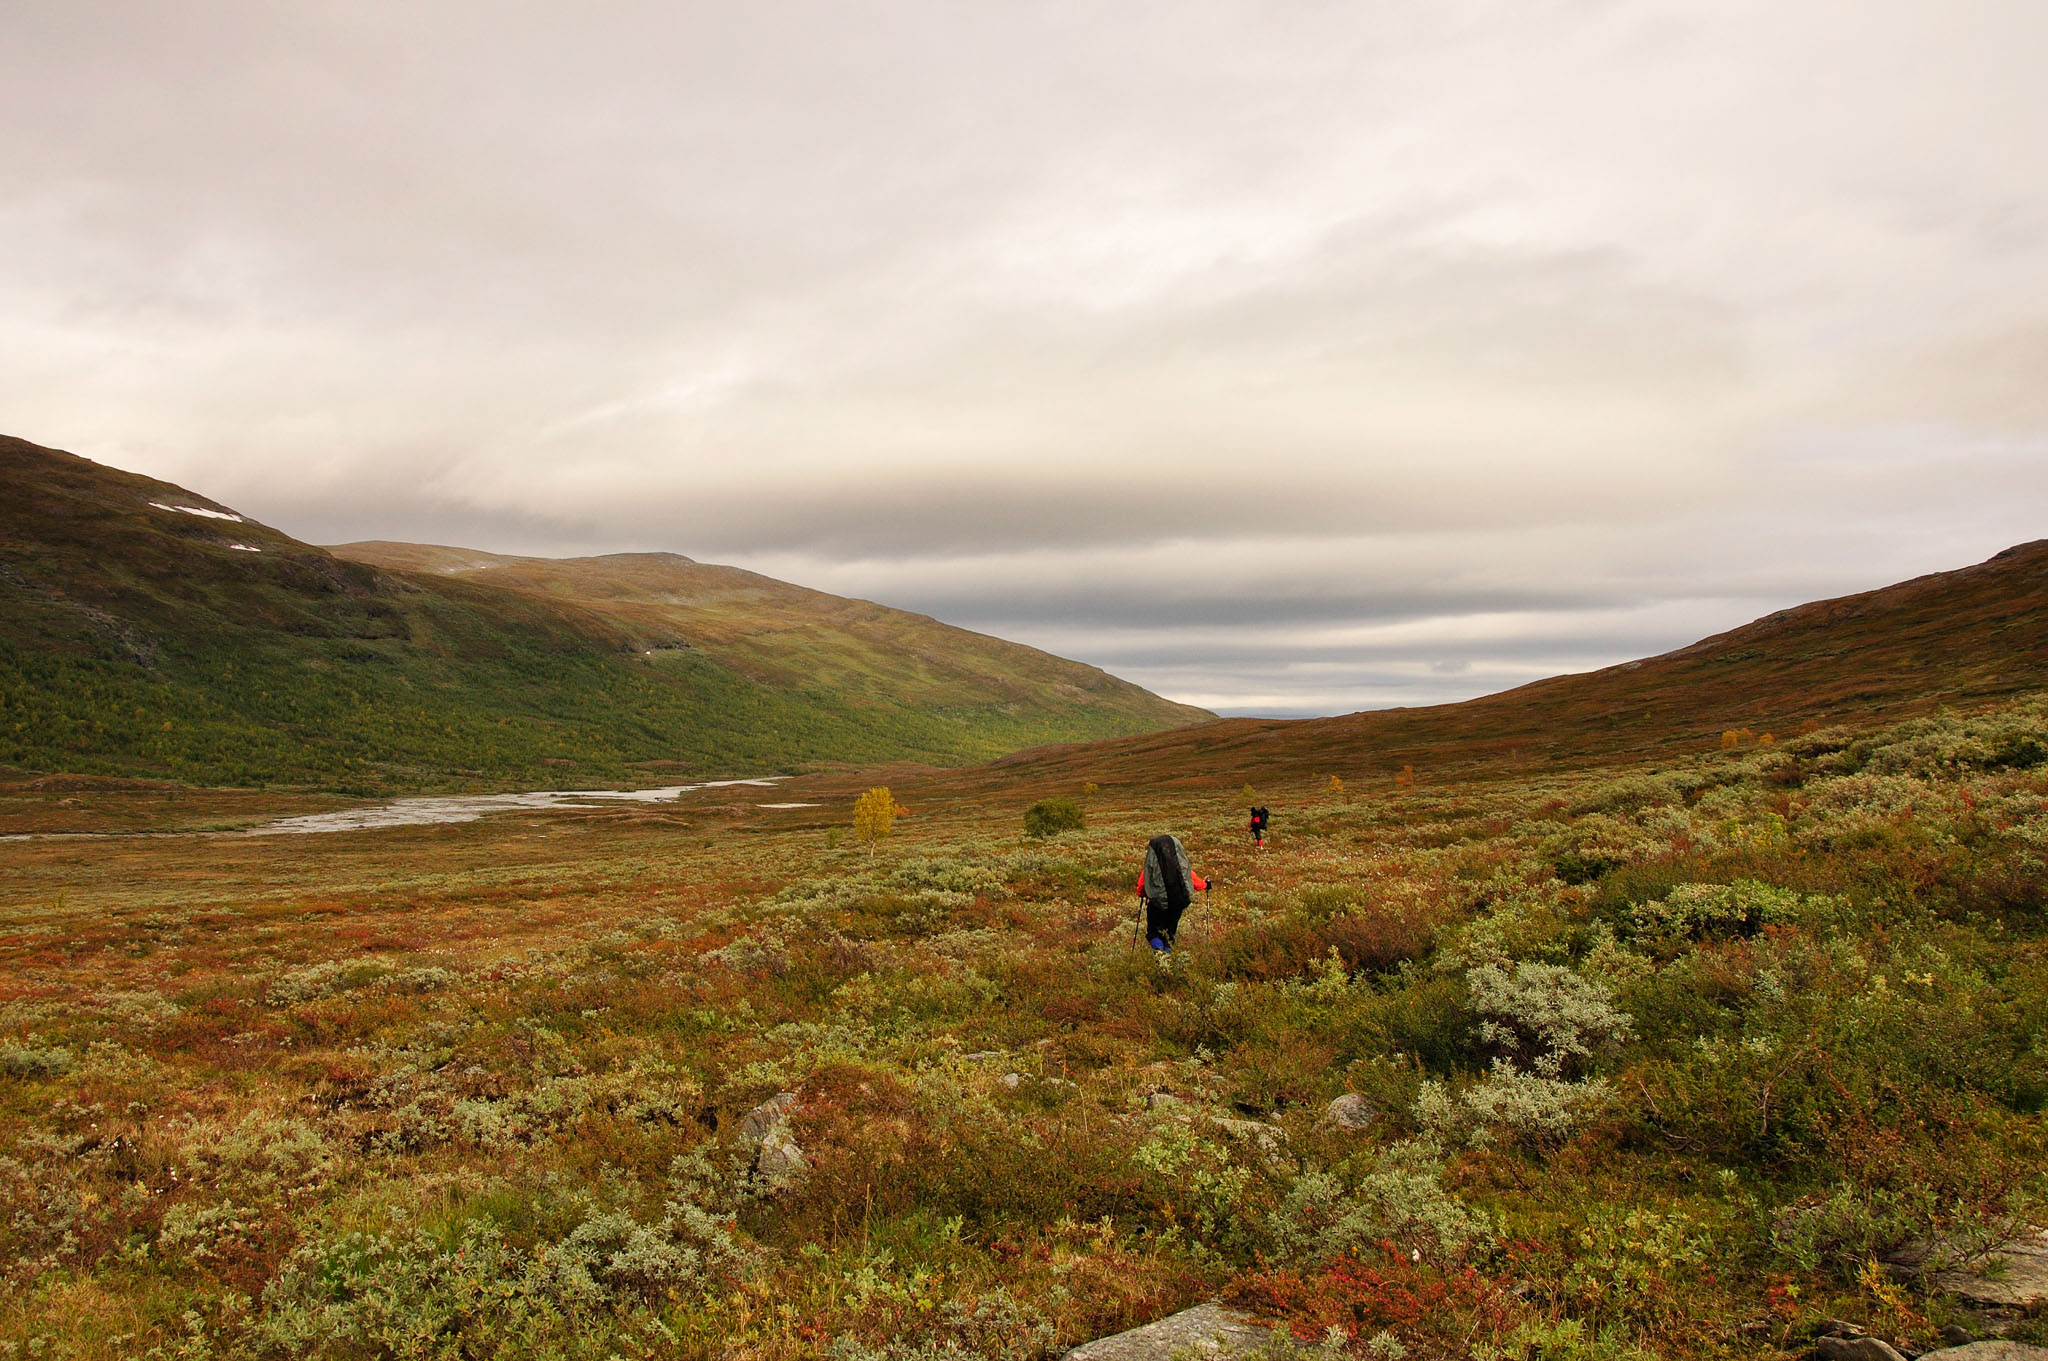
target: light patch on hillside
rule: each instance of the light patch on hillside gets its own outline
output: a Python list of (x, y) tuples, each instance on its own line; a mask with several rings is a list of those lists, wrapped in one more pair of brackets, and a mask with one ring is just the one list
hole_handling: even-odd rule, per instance
[(200, 507), (184, 506), (152, 501), (148, 504), (155, 508), (209, 518), (217, 519), (239, 523), (243, 522), (243, 517), (237, 514)]

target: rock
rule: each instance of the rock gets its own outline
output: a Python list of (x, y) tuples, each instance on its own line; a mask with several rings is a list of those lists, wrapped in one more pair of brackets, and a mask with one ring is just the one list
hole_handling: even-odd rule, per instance
[(1924, 1353), (1918, 1361), (2048, 1361), (2048, 1348), (2001, 1340), (1986, 1340)]
[(1377, 1112), (1366, 1098), (1356, 1093), (1346, 1093), (1332, 1100), (1327, 1108), (1326, 1117), (1330, 1123), (1347, 1130), (1362, 1130), (1371, 1127), (1377, 1119)]
[(1068, 1353), (1065, 1361), (1165, 1361), (1179, 1357), (1218, 1359), (1250, 1357), (1262, 1350), (1272, 1331), (1213, 1301), (1180, 1312), (1147, 1325), (1085, 1344)]
[[(1932, 1287), (1977, 1303), (2021, 1309), (2048, 1301), (2048, 1232), (2036, 1229), (2003, 1246), (1976, 1266), (1932, 1272), (1927, 1280)], [(1993, 1277), (1983, 1274), (1990, 1263), (2003, 1263)]]
[(1814, 1353), (1821, 1361), (1906, 1361), (1902, 1354), (1880, 1339), (1866, 1336), (1850, 1337), (1823, 1336), (1816, 1341)]
[(1190, 1104), (1182, 1099), (1165, 1092), (1153, 1092), (1146, 1099), (1147, 1107), (1154, 1111), (1175, 1114), (1184, 1113), (1184, 1109)]
[(752, 1109), (741, 1120), (738, 1131), (740, 1140), (756, 1148), (771, 1131), (786, 1126), (799, 1098), (796, 1093), (784, 1091)]
[(1022, 1076), (1015, 1072), (1010, 1072), (1003, 1075), (999, 1080), (1000, 1085), (1008, 1089), (1015, 1090), (1022, 1084)]
[(808, 1171), (808, 1161), (789, 1129), (790, 1115), (800, 1099), (794, 1092), (782, 1092), (748, 1112), (739, 1124), (739, 1140), (754, 1152), (754, 1171), (766, 1181), (771, 1190), (782, 1191), (794, 1188)]
[(1211, 1116), (1208, 1122), (1234, 1139), (1255, 1142), (1264, 1152), (1274, 1152), (1280, 1147), (1286, 1135), (1279, 1127), (1256, 1121)]
[(808, 1160), (785, 1125), (770, 1130), (762, 1140), (755, 1157), (755, 1171), (767, 1182), (771, 1189), (780, 1190), (792, 1188), (800, 1182), (809, 1170)]

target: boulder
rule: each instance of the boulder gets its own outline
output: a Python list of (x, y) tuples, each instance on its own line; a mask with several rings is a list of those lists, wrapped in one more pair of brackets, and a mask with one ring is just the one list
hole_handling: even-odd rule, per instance
[(1215, 1361), (1254, 1356), (1263, 1350), (1273, 1330), (1213, 1301), (1180, 1312), (1150, 1324), (1084, 1344), (1068, 1353), (1065, 1361), (1176, 1361), (1181, 1357)]
[(739, 1141), (753, 1153), (754, 1170), (775, 1192), (791, 1189), (801, 1182), (808, 1169), (808, 1160), (789, 1129), (790, 1115), (800, 1099), (794, 1092), (782, 1092), (748, 1112), (739, 1125)]
[[(2026, 1308), (2048, 1301), (2048, 1231), (2031, 1230), (1974, 1265), (1932, 1272), (1926, 1280), (1932, 1287), (1976, 1303), (2011, 1308)], [(1983, 1273), (1992, 1263), (2002, 1263), (1990, 1276)]]
[(1346, 1130), (1363, 1130), (1371, 1127), (1377, 1119), (1377, 1112), (1366, 1098), (1356, 1093), (1346, 1093), (1332, 1100), (1327, 1108), (1326, 1117), (1331, 1124)]
[(771, 1189), (781, 1190), (796, 1186), (808, 1171), (808, 1160), (787, 1127), (772, 1128), (763, 1138), (755, 1155), (755, 1171), (767, 1182)]
[(1906, 1361), (1901, 1353), (1880, 1339), (1867, 1336), (1846, 1337), (1824, 1336), (1815, 1341), (1814, 1355), (1822, 1361)]
[(739, 1138), (749, 1146), (758, 1147), (769, 1131), (786, 1126), (799, 1098), (796, 1093), (784, 1091), (752, 1109), (742, 1118), (738, 1130)]
[(2048, 1361), (2048, 1348), (2003, 1340), (1986, 1340), (1924, 1353), (1918, 1361)]
[(1285, 1132), (1276, 1126), (1257, 1121), (1210, 1116), (1208, 1124), (1220, 1130), (1233, 1139), (1253, 1142), (1263, 1151), (1270, 1153), (1278, 1151), (1282, 1146), (1285, 1139)]

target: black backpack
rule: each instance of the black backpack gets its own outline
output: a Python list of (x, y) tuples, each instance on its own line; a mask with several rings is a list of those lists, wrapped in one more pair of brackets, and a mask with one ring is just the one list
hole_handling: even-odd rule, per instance
[(1251, 809), (1251, 826), (1262, 831), (1267, 825), (1269, 818), (1269, 810), (1261, 805)]
[(1148, 845), (1145, 867), (1145, 896), (1148, 902), (1164, 901), (1168, 909), (1177, 916), (1187, 908), (1192, 900), (1193, 890), (1188, 859), (1178, 839), (1170, 834), (1162, 834), (1154, 837)]

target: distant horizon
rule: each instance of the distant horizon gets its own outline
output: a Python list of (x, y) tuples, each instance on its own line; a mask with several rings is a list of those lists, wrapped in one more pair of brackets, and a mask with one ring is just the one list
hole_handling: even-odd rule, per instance
[(2048, 131), (2048, 6), (1870, 0), (1712, 7), (1391, 3), (1284, 10), (1232, 0), (1158, 6), (877, 4), (615, 5), (595, 14), (409, 7), (345, 13), (301, 0), (230, 0), (203, 9), (33, 0), (0, 14), (0, 403), (23, 436), (202, 490), (311, 542), (383, 537), (545, 556), (661, 548), (915, 611), (1082, 661), (1217, 713), (1304, 716), (1453, 701), (1667, 650), (1785, 607), (1955, 567), (2041, 535), (2048, 513), (2048, 178), (2026, 171)]
[[(1443, 672), (1446, 693), (1439, 696), (1367, 704), (1345, 709), (1220, 708), (1157, 686), (1097, 658), (1067, 652), (996, 629), (981, 627), (927, 609), (859, 591), (828, 590), (812, 583), (764, 571), (737, 560), (715, 560), (668, 547), (607, 548), (595, 551), (527, 552), (438, 540), (398, 539), (386, 534), (368, 534), (351, 539), (311, 540), (261, 515), (249, 517), (328, 551), (353, 543), (384, 542), (443, 548), (492, 556), (557, 560), (642, 554), (676, 556), (701, 565), (739, 568), (801, 587), (930, 616), (938, 622), (1026, 645), (1099, 668), (1175, 702), (1208, 710), (1219, 718), (1247, 718), (1291, 721), (1358, 713), (1459, 703), (1500, 693), (1553, 677), (1583, 674), (1659, 656), (1762, 619), (1777, 611), (1886, 588), (1923, 576), (1976, 566), (2006, 551), (2037, 540), (2020, 538), (1975, 558), (1817, 596), (1787, 602), (1709, 626), (1705, 630), (1645, 652), (1615, 655), (1558, 670), (1530, 669), (1519, 677), (1484, 689), (1459, 689), (1452, 678), (1464, 673), (1456, 670)], [(184, 489), (243, 513), (243, 509), (194, 486)]]

